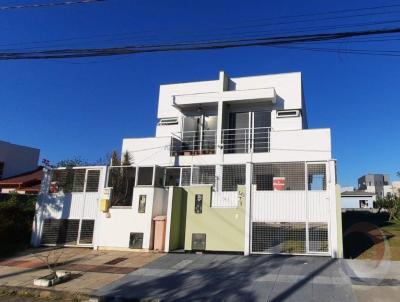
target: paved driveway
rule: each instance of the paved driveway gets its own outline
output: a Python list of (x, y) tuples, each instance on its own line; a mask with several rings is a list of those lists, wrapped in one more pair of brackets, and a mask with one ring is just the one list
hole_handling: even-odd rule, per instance
[(138, 270), (129, 274), (115, 282), (104, 287), (93, 294), (98, 297), (102, 297), (108, 300), (159, 299), (163, 301), (338, 301), (345, 302), (354, 300), (350, 279), (343, 273), (341, 261), (325, 257), (281, 256), (268, 255), (256, 256), (220, 255), (210, 254), (199, 255), (192, 254), (167, 254)]

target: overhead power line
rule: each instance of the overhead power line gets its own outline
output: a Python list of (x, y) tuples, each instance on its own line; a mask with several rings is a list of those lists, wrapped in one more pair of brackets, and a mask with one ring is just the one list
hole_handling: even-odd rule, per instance
[[(239, 39), (189, 43), (185, 42), (173, 44), (128, 45), (119, 47), (101, 48), (65, 49), (14, 52), (0, 52), (0, 60), (42, 59), (50, 59), (94, 57), (99, 57), (123, 55), (143, 53), (181, 51), (207, 50), (255, 46), (265, 46), (284, 45), (308, 42), (326, 41), (356, 37), (373, 36), (387, 34), (400, 33), (400, 27), (395, 28), (367, 30), (361, 31), (355, 31), (331, 33), (323, 33), (308, 35), (300, 35), (263, 37), (252, 39)], [(380, 51), (380, 54), (384, 55), (386, 51)]]
[[(362, 23), (335, 24), (328, 26), (314, 26), (290, 28), (286, 29), (283, 26), (294, 24), (312, 23), (319, 21), (330, 21), (338, 19), (352, 19), (354, 22), (356, 19), (381, 15), (388, 15), (399, 14), (400, 4), (395, 5), (377, 6), (352, 9), (340, 10), (307, 14), (283, 16), (249, 20), (242, 22), (229, 23), (222, 26), (201, 26), (201, 28), (190, 28), (181, 29), (164, 27), (156, 29), (146, 29), (128, 32), (111, 33), (77, 37), (71, 37), (59, 39), (24, 42), (17, 42), (0, 44), (0, 46), (14, 46), (35, 45), (26, 49), (37, 49), (46, 44), (54, 44), (50, 47), (62, 48), (60, 47), (71, 47), (66, 45), (77, 44), (73, 42), (109, 42), (134, 39), (137, 44), (137, 39), (149, 41), (161, 37), (167, 38), (170, 41), (179, 36), (184, 38), (185, 34), (192, 38), (202, 38), (209, 39), (212, 37), (218, 38), (227, 37), (251, 36), (274, 33), (274, 34), (301, 33), (305, 33), (316, 32), (328, 29), (348, 28), (354, 30), (354, 27), (364, 26), (363, 27), (381, 24), (396, 23), (400, 22), (400, 20), (380, 20), (380, 22), (367, 20)], [(252, 27), (262, 29), (257, 31), (249, 31)], [(239, 31), (247, 28), (247, 31)], [(259, 21), (265, 21), (260, 24)], [(63, 42), (64, 46), (59, 42)]]
[(74, 1), (54, 2), (42, 3), (38, 3), (24, 4), (8, 6), (0, 6), (0, 11), (11, 10), (21, 9), (36, 8), (55, 7), (60, 6), (71, 5), (80, 4), (84, 4), (98, 2), (103, 2), (108, 0), (76, 0)]

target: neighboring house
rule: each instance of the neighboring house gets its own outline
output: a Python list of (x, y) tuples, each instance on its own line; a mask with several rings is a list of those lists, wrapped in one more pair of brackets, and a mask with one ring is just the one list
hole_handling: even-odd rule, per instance
[(57, 169), (46, 175), (37, 209), (32, 244), (65, 244), (89, 246), (101, 249), (150, 249), (161, 246), (166, 250), (237, 252), (246, 254), (303, 254), (342, 257), (341, 239), (340, 200), (336, 186), (336, 165), (332, 158), (330, 129), (308, 129), (307, 116), (300, 72), (293, 73), (233, 78), (221, 71), (218, 80), (161, 85), (159, 95), (158, 120), (155, 137), (123, 139), (122, 153), (128, 152), (135, 161), (132, 166), (106, 167), (79, 167), (72, 169)]
[(40, 189), (41, 181), (43, 177), (43, 167), (38, 167), (37, 169), (8, 178), (4, 178), (0, 180), (0, 193), (10, 193), (15, 192), (21, 194), (38, 194)]
[(358, 190), (363, 190), (367, 192), (374, 193), (375, 193), (378, 198), (380, 197), (384, 197), (385, 196), (387, 192), (391, 191), (391, 184), (389, 175), (383, 174), (368, 174), (361, 176), (358, 180)]
[(373, 193), (362, 191), (347, 191), (341, 193), (341, 200), (342, 208), (345, 209), (370, 209), (374, 207), (374, 202), (376, 201), (376, 197), (375, 193)]
[(38, 162), (40, 150), (39, 149), (18, 145), (3, 141), (0, 141), (0, 179), (5, 178), (11, 177), (26, 172), (35, 170), (38, 166)]

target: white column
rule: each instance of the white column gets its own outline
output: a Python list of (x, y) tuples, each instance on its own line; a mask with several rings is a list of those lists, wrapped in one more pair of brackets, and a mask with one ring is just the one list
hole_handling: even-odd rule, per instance
[(223, 103), (220, 99), (218, 103), (217, 123), (217, 128), (216, 147), (216, 154), (219, 160), (222, 160), (223, 158), (223, 150), (221, 147), (223, 142), (222, 141), (222, 136), (223, 122), (222, 124), (223, 118)]
[(245, 197), (246, 195), (245, 202), (245, 212), (244, 245), (244, 255), (250, 255), (251, 233), (250, 235), (251, 229), (251, 197), (252, 191), (251, 193), (252, 187), (251, 181), (252, 175), (252, 163), (246, 163), (246, 188)]
[(338, 232), (338, 228), (342, 226), (338, 222), (342, 220), (338, 218), (338, 212), (341, 216), (341, 210), (338, 206), (337, 202), (336, 189), (335, 160), (329, 160), (327, 166), (327, 188), (329, 197), (330, 213), (329, 212), (330, 220), (330, 227), (329, 231), (330, 233), (330, 249), (332, 258), (338, 258), (342, 257), (342, 253), (341, 248), (338, 243), (340, 239), (339, 236), (341, 236), (341, 232)]

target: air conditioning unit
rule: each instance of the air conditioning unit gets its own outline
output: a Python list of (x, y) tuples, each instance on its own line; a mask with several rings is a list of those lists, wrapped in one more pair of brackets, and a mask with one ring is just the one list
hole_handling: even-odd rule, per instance
[(195, 251), (205, 251), (206, 247), (206, 234), (204, 233), (193, 233), (192, 236), (192, 250)]

